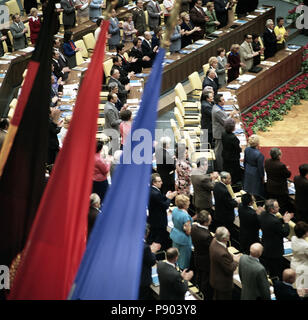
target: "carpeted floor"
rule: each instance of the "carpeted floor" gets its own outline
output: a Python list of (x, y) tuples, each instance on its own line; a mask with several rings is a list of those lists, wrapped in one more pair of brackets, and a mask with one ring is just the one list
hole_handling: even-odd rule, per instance
[[(306, 163), (308, 163), (308, 147), (278, 147), (280, 148), (282, 152), (282, 156), (281, 161), (282, 162), (288, 166), (292, 174), (291, 179), (292, 181), (295, 175), (299, 175), (299, 171), (298, 169), (299, 165)], [(265, 157), (265, 159), (270, 158), (270, 157), (269, 153), (272, 147), (261, 147), (261, 149), (260, 150)]]

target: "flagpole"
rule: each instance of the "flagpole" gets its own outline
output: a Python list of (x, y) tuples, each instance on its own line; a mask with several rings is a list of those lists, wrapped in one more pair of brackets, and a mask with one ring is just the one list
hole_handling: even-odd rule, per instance
[(163, 48), (167, 51), (170, 45), (170, 39), (174, 31), (174, 29), (177, 23), (178, 16), (180, 11), (181, 5), (182, 0), (175, 0), (175, 4), (174, 8), (171, 11), (171, 15), (168, 20), (168, 22), (166, 25), (166, 35), (163, 41), (162, 42), (162, 48)]

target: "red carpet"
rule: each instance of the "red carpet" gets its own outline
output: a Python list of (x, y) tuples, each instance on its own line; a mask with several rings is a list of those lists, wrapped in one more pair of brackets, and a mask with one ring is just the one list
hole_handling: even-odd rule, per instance
[[(290, 179), (293, 180), (294, 176), (299, 175), (299, 171), (298, 169), (299, 165), (306, 163), (308, 163), (308, 147), (278, 147), (280, 148), (282, 152), (282, 156), (281, 161), (282, 162), (287, 166), (289, 166), (289, 170), (290, 170), (292, 174)], [(265, 157), (265, 159), (270, 158), (270, 154), (269, 154), (272, 147), (261, 147), (260, 150)]]

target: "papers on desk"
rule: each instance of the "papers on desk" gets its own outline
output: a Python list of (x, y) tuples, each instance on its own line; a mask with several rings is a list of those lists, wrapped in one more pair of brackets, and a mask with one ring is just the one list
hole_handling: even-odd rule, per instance
[(288, 187), (289, 195), (294, 195), (295, 193), (295, 186), (293, 182), (291, 182)]
[(225, 91), (227, 92), (219, 92), (219, 94), (222, 94), (225, 100), (225, 101), (230, 100), (232, 96), (231, 92)]
[(73, 100), (73, 97), (68, 95), (64, 95), (61, 97), (61, 101), (68, 101)]
[(123, 7), (129, 10), (136, 7), (136, 5), (135, 5), (128, 4)]
[(284, 238), (284, 254), (285, 256), (292, 255), (292, 252), (291, 241), (287, 240), (289, 239)]
[(134, 75), (139, 78), (140, 76), (140, 78), (149, 76), (149, 74), (143, 73), (138, 73)]
[(1, 73), (0, 76), (0, 78), (5, 78), (5, 73)]
[(213, 32), (209, 35), (213, 36), (217, 36), (223, 33), (224, 32), (220, 30), (219, 32), (218, 30)]
[(33, 47), (26, 47), (26, 48), (18, 50), (19, 51), (25, 52), (28, 53), (34, 51), (35, 48)]
[(266, 9), (264, 8), (259, 8), (254, 11), (260, 13), (265, 13), (266, 11)]
[(5, 55), (1, 57), (1, 59), (12, 60), (16, 58), (16, 56), (7, 54), (5, 54)]
[(137, 98), (133, 99), (126, 99), (128, 100), (126, 101), (129, 105), (130, 103), (133, 104), (139, 103), (139, 99)]
[(248, 22), (249, 21), (243, 20), (236, 20), (232, 23), (243, 24), (244, 24)]
[(0, 64), (7, 64), (9, 62), (7, 61), (0, 60)]
[(237, 79), (238, 81), (247, 82), (251, 81), (251, 80), (256, 78), (257, 77), (253, 75), (243, 74), (244, 75), (240, 75)]
[(104, 54), (116, 56), (117, 54), (117, 52), (107, 52)]
[(69, 105), (60, 105), (59, 108), (59, 110), (64, 111), (72, 111), (73, 110), (73, 106)]
[(224, 111), (233, 111), (234, 109), (232, 105), (224, 105), (223, 107)]
[(246, 18), (250, 19), (254, 19), (258, 17), (254, 15), (247, 15)]
[(276, 65), (276, 62), (268, 61), (262, 61), (261, 64), (267, 66), (271, 66), (269, 67)]
[(71, 70), (79, 71), (82, 72), (87, 70), (87, 68), (85, 67), (77, 67), (79, 66), (75, 67)]
[(164, 64), (170, 64), (174, 62), (174, 60), (170, 59), (164, 59), (163, 65)]
[(289, 51), (293, 52), (296, 51), (301, 48), (301, 46), (293, 45), (288, 45), (288, 47), (284, 50)]
[(198, 41), (194, 42), (194, 44), (203, 45), (205, 45), (211, 42), (212, 41), (207, 40), (203, 39), (205, 40), (202, 39), (200, 40), (196, 40)]
[(130, 87), (135, 87), (142, 86), (142, 83), (138, 80), (130, 80), (129, 85), (130, 83)]
[(239, 84), (228, 84), (227, 87), (229, 89), (236, 90), (240, 88), (242, 86)]
[(64, 111), (66, 112), (62, 112), (60, 116), (62, 118), (66, 118), (64, 117), (71, 116), (72, 115), (72, 111)]
[(188, 54), (192, 51), (188, 50), (179, 50), (179, 53), (184, 54)]

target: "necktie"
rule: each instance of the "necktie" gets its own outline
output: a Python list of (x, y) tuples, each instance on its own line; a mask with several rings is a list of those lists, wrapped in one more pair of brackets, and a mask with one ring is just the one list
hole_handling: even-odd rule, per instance
[(73, 7), (73, 5), (72, 0), (69, 0), (70, 5)]
[(157, 2), (154, 3), (156, 3), (156, 7), (158, 11), (159, 12), (160, 12), (160, 8)]

